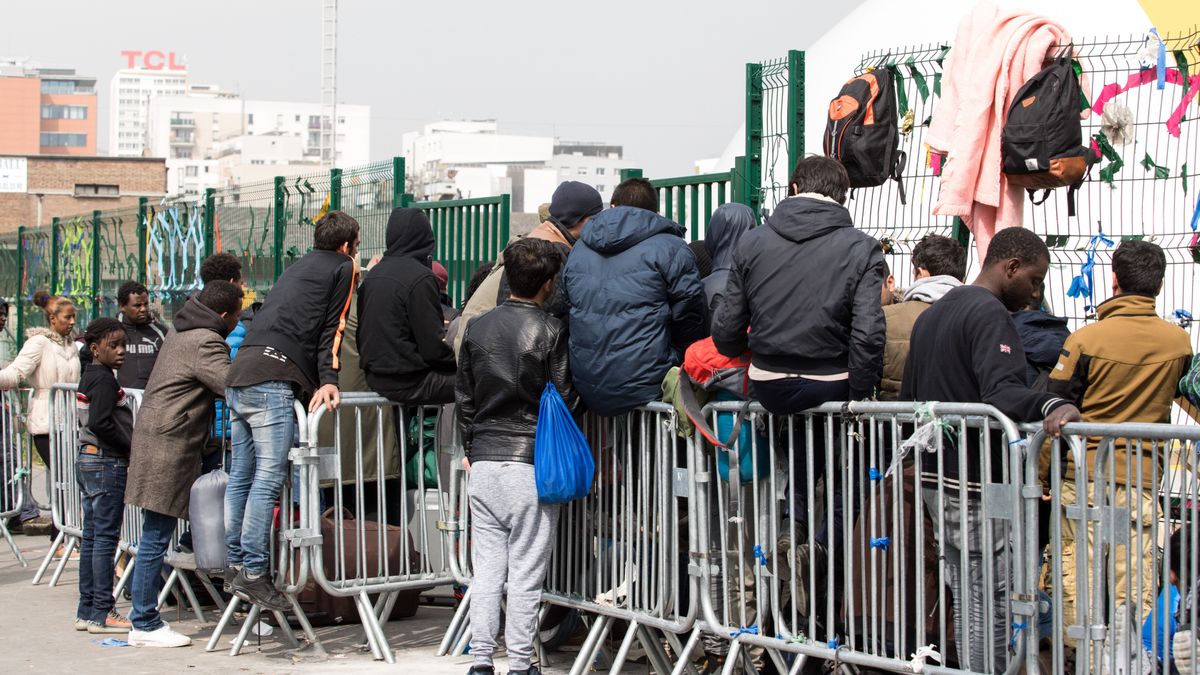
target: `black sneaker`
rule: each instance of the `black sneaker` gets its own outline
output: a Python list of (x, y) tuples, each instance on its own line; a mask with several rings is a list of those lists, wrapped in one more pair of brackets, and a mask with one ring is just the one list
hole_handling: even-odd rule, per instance
[(535, 665), (531, 665), (528, 669), (522, 670), (512, 670), (508, 671), (508, 675), (542, 675), (539, 666)]
[(495, 675), (495, 670), (493, 666), (473, 665), (468, 672), (468, 675)]
[(291, 609), (291, 605), (286, 596), (281, 593), (274, 585), (270, 577), (265, 574), (255, 579), (248, 578), (244, 570), (239, 572), (237, 576), (230, 585), (232, 594), (243, 600), (274, 611), (287, 611)]
[(220, 575), (223, 581), (223, 590), (227, 593), (232, 593), (232, 584), (235, 578), (237, 577), (241, 570), (241, 566), (230, 566), (222, 569)]

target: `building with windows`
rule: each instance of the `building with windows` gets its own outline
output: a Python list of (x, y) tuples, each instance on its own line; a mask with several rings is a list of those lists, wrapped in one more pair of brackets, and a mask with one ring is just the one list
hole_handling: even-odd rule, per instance
[[(168, 191), (170, 195), (199, 195), (207, 188), (217, 188), (280, 175), (292, 175), (320, 170), (320, 139), (321, 111), (318, 103), (252, 101), (214, 87), (201, 88), (193, 86), (186, 95), (155, 97), (150, 100), (146, 129), (146, 150), (150, 155), (167, 157)], [(369, 162), (370, 106), (338, 104), (337, 166), (353, 166)]]
[(421, 132), (410, 132), (403, 136), (403, 150), (409, 175), (406, 189), (421, 199), (431, 200), (490, 196), (505, 193), (512, 194), (512, 207), (515, 212), (536, 212), (539, 205), (548, 202), (558, 184), (566, 180), (574, 180), (594, 186), (607, 202), (618, 182), (620, 169), (631, 165), (623, 156), (623, 148), (613, 144), (558, 141), (551, 137), (500, 134), (496, 120), (469, 121), (441, 121), (425, 125)]
[(146, 152), (150, 102), (155, 97), (182, 96), (188, 93), (188, 74), (185, 68), (176, 66), (170, 69), (129, 68), (118, 70), (111, 80), (109, 106), (109, 155), (123, 157), (137, 157), (156, 154)]
[(95, 155), (97, 151), (97, 111), (96, 78), (77, 75), (74, 69), (31, 66), (25, 60), (0, 59), (0, 154), (22, 154)]
[(0, 232), (12, 231), (21, 226), (32, 227), (49, 224), (52, 217), (65, 217), (136, 206), (139, 197), (145, 197), (155, 204), (165, 196), (166, 166), (163, 158), (125, 158), (35, 154), (31, 155), (0, 155)]

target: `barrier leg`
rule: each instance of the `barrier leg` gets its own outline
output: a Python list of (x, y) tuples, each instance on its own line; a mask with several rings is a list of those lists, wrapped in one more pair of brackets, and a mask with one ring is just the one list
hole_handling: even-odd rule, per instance
[(473, 634), (471, 626), (468, 624), (464, 629), (461, 636), (450, 654), (450, 656), (456, 657), (464, 655), (468, 652), (471, 639)]
[(540, 628), (549, 611), (550, 605), (546, 603), (542, 603), (538, 616), (538, 620), (537, 624), (538, 630), (535, 631), (533, 643), (534, 651), (539, 663), (544, 667), (549, 667), (549, 662), (546, 650), (541, 637), (541, 632)]
[(130, 560), (120, 576), (113, 592), (114, 598), (119, 598), (131, 578), (135, 564), (134, 560)]
[(659, 673), (666, 673), (671, 670), (671, 666), (669, 657), (666, 652), (661, 640), (655, 639), (655, 634), (645, 626), (641, 626), (638, 632), (641, 642), (649, 660), (655, 671)]
[(248, 638), (250, 630), (257, 625), (261, 611), (260, 606), (252, 604), (243, 625), (235, 639), (230, 652), (230, 656), (238, 656), (242, 648), (245, 644)]
[(742, 644), (736, 637), (731, 643), (721, 675), (734, 675), (739, 655), (741, 650)]
[(198, 622), (203, 623), (205, 620), (205, 615), (192, 586), (185, 574), (178, 574), (178, 583), (184, 594), (196, 617)]
[(691, 656), (700, 640), (702, 633), (701, 628), (697, 626), (691, 633), (687, 642), (682, 649), (677, 652), (679, 658), (675, 666), (672, 670), (672, 675), (682, 675), (687, 670), (695, 671), (691, 666)]
[(216, 605), (218, 614), (223, 614), (226, 608), (226, 603), (216, 589), (208, 575), (196, 570), (196, 575), (200, 582)]
[(32, 580), (32, 585), (38, 585), (51, 563), (58, 548), (63, 543), (65, 534), (59, 530), (40, 566)]
[(470, 601), (470, 589), (469, 586), (455, 612), (439, 647), (437, 657), (446, 656), (457, 640), (462, 630), (465, 630), (468, 621)]
[(79, 542), (78, 538), (74, 536), (66, 537), (63, 555), (49, 583), (50, 587), (55, 587), (71, 556), (76, 547)]
[(615, 672), (621, 672), (628, 655), (630, 649), (638, 632), (640, 625), (635, 621), (630, 623), (629, 627), (622, 641), (617, 653), (611, 666), (610, 671)]
[[(172, 568), (165, 581), (157, 599), (157, 606), (161, 608), (163, 604), (174, 589), (179, 577), (178, 571)], [(114, 590), (114, 597), (118, 597), (117, 593)]]
[(226, 607), (221, 616), (205, 649), (206, 652), (214, 652), (224, 631), (233, 618), (240, 603), (240, 598), (233, 596)]
[(326, 653), (316, 634), (294, 595), (289, 594), (288, 597), (293, 609), (293, 615), (297, 620), (300, 625), (302, 631), (311, 648), (314, 655), (319, 656), (325, 656)]
[(0, 531), (2, 531), (4, 538), (10, 547), (14, 555), (22, 567), (25, 568), (28, 566), (26, 562), (7, 527), (7, 522), (0, 522)]
[(399, 591), (396, 591), (386, 594), (382, 597), (383, 605), (381, 609), (376, 615), (381, 625), (387, 624), (391, 614), (398, 599)]
[(276, 620), (279, 628), (289, 649), (294, 650), (298, 649), (300, 646), (284, 612), (276, 611), (272, 610), (272, 614)]
[(612, 625), (612, 619), (607, 616), (599, 616), (590, 631), (570, 671), (570, 675), (582, 675), (590, 670), (596, 654)]
[(365, 591), (361, 591), (355, 598), (356, 606), (359, 612), (362, 626), (375, 659), (385, 661), (390, 664), (394, 662), (394, 658), (382, 637), (378, 627), (369, 597)]

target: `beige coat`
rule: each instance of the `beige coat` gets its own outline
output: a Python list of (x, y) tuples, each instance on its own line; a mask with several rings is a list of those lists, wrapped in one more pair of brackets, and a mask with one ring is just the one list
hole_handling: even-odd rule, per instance
[(230, 363), (229, 350), (223, 338), (228, 330), (220, 316), (190, 297), (179, 313), (161, 348), (139, 408), (133, 435), (125, 502), (154, 512), (182, 518), (187, 516), (191, 486), (200, 475), (202, 454), (211, 431), (215, 399), (223, 394)]
[(28, 331), (29, 336), (15, 360), (7, 367), (0, 371), (0, 389), (16, 389), (23, 380), (33, 387), (34, 391), (26, 427), (29, 433), (35, 435), (48, 434), (50, 430), (49, 413), (50, 388), (56, 384), (78, 384), (81, 372), (78, 349), (72, 340), (46, 328), (33, 328)]

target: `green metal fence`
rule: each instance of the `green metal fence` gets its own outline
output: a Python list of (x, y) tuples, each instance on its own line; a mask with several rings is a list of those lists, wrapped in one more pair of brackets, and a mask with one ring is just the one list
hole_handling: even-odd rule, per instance
[[(650, 179), (651, 185), (657, 189), (659, 200), (659, 214), (684, 226), (686, 239), (694, 241), (703, 239), (713, 212), (719, 206), (729, 201), (746, 203), (742, 188), (744, 181), (740, 179), (740, 172), (736, 169), (720, 173), (700, 174), (661, 179)], [(635, 177), (642, 177), (641, 169), (626, 169), (621, 171), (620, 177), (622, 181)], [(741, 167), (743, 158), (738, 157), (737, 166)]]
[(506, 194), (494, 197), (422, 202), (417, 202), (410, 205), (426, 212), (433, 226), (436, 244), (434, 258), (445, 266), (449, 274), (449, 295), (455, 305), (461, 304), (471, 275), (481, 264), (495, 260), (508, 241), (510, 229), (510, 196)]

